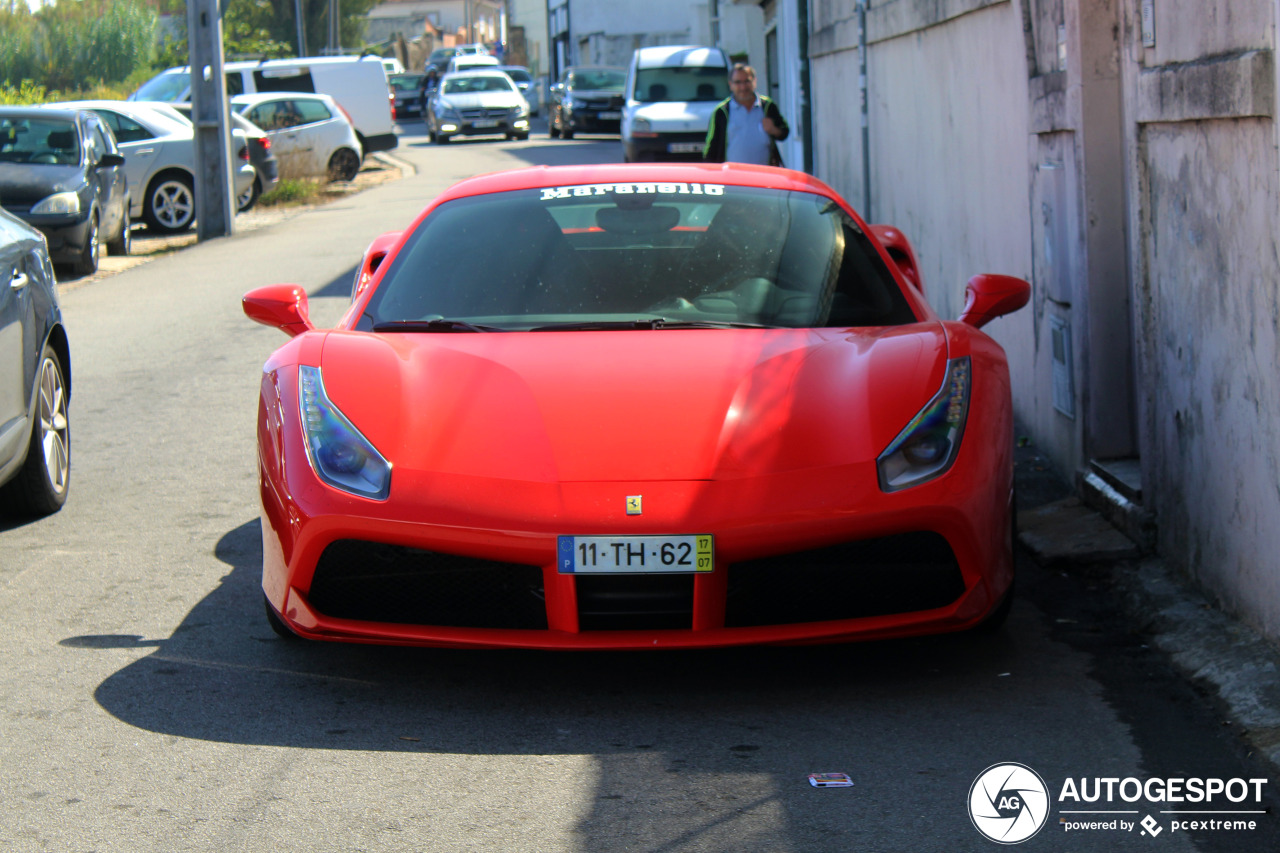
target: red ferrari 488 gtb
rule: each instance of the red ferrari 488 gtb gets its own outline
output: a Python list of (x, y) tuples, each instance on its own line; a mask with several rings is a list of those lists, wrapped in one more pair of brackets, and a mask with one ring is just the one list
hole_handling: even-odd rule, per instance
[(279, 634), (316, 639), (464, 647), (640, 649), (853, 640), (968, 629), (1003, 618), (1012, 591), (1012, 410), (1006, 354), (979, 327), (1027, 303), (1029, 284), (1003, 275), (975, 275), (959, 321), (940, 320), (925, 299), (912, 248), (896, 228), (867, 225), (830, 187), (800, 172), (754, 166), (645, 164), (526, 169), (468, 179), (437, 197), (406, 229), (375, 240), (356, 273), (351, 307), (333, 330), (312, 326), (303, 287), (277, 284), (245, 295), (246, 314), (291, 336), (266, 362), (261, 385), (258, 436), (267, 615)]

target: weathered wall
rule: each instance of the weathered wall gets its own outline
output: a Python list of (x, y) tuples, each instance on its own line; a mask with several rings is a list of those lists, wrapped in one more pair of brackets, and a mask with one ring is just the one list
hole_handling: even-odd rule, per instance
[[(917, 253), (930, 302), (943, 317), (956, 317), (962, 307), (964, 284), (974, 273), (993, 272), (1031, 278), (1027, 145), (1027, 63), (1020, 16), (1007, 0), (955, 0), (949, 4), (896, 0), (870, 9), (868, 58), (871, 194), (870, 221), (897, 225), (909, 236)], [(860, 209), (863, 197), (861, 127), (859, 106), (857, 32), (854, 3), (833, 0), (815, 4), (810, 48), (815, 126), (815, 172)], [(1024, 311), (986, 327), (1009, 351), (1016, 400), (1023, 402), (1035, 398), (1034, 344), (1030, 313)]]
[(1280, 637), (1280, 427), (1280, 263), (1278, 259), (1274, 44), (1274, 0), (1207, 0), (1175, 2), (1156, 3), (1155, 46), (1143, 46), (1137, 3), (1125, 19), (1125, 102), (1134, 121), (1128, 132), (1131, 275), (1135, 308), (1144, 491), (1157, 519), (1158, 549), (1272, 637)]

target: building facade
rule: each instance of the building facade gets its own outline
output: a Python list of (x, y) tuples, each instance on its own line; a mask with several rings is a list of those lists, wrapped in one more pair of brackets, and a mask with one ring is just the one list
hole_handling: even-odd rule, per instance
[(871, 221), (897, 224), (913, 239), (932, 303), (944, 317), (959, 314), (965, 279), (977, 272), (1005, 272), (1033, 282), (1029, 307), (988, 327), (1009, 352), (1018, 417), (1038, 446), (1087, 493), (1103, 493), (1123, 524), (1273, 639), (1280, 635), (1280, 469), (1280, 269), (1275, 40), (1280, 11), (1278, 0), (916, 0), (809, 0), (808, 65), (812, 81), (814, 172), (862, 207)]

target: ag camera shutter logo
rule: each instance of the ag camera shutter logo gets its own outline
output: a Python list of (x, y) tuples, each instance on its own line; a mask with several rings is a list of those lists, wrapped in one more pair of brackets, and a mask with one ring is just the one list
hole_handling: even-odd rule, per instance
[(1046, 822), (1049, 811), (1049, 797), (1047, 787), (1042, 778), (1032, 768), (1016, 763), (1000, 763), (987, 768), (974, 781), (969, 792), (968, 805), (969, 815), (976, 829), (989, 840), (1002, 844), (1016, 844), (1028, 840), (1039, 832)]

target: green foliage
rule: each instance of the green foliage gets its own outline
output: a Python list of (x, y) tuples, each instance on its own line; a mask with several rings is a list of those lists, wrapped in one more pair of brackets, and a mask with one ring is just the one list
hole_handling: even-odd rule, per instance
[(20, 85), (15, 87), (7, 82), (0, 82), (0, 104), (18, 106), (38, 105), (57, 99), (49, 94), (43, 86), (39, 86), (28, 80), (24, 80)]
[(23, 2), (0, 10), (0, 29), (5, 35), (0, 41), (0, 81), (17, 88), (26, 80), (50, 90), (80, 90), (98, 84), (120, 83), (140, 66), (149, 65), (152, 60), (157, 20), (155, 13), (140, 0), (59, 0), (56, 5), (44, 6), (32, 14)]

